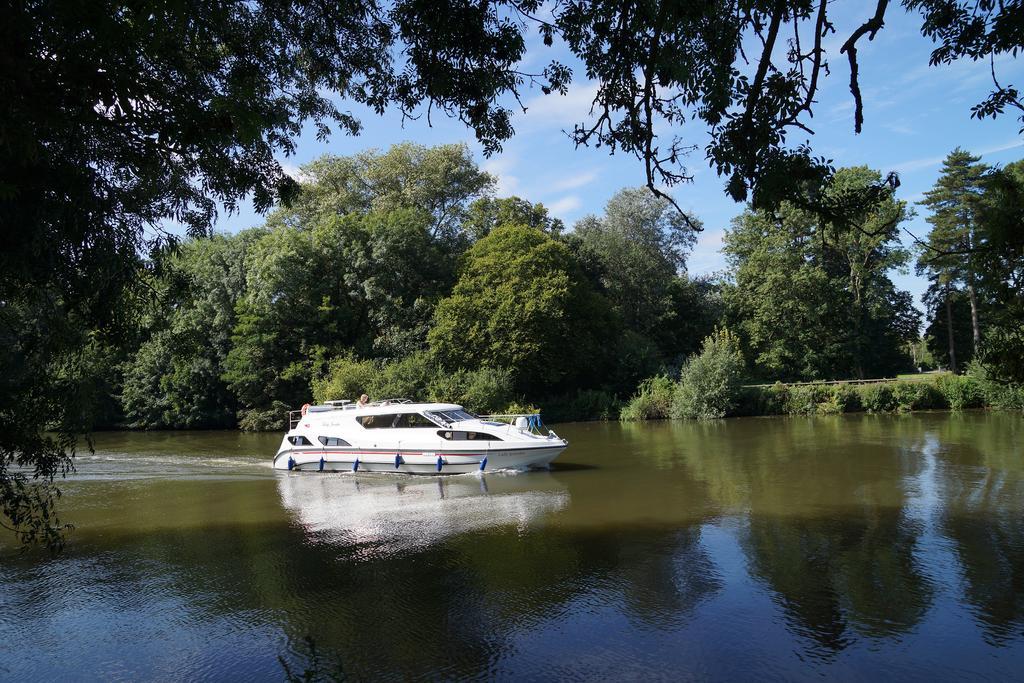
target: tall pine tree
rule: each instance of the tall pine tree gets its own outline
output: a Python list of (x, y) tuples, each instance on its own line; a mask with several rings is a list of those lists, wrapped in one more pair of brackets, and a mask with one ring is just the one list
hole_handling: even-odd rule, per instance
[[(965, 290), (970, 304), (973, 347), (971, 355), (977, 354), (981, 339), (978, 294), (978, 270), (974, 253), (978, 239), (977, 216), (986, 178), (991, 171), (990, 167), (980, 163), (980, 158), (958, 147), (951, 152), (944, 161), (941, 174), (934, 186), (920, 203), (932, 212), (927, 221), (933, 226), (918, 262), (918, 272), (926, 274), (933, 288), (944, 292), (946, 304), (958, 289)], [(949, 327), (948, 341), (951, 370), (957, 371), (951, 306), (946, 305), (946, 322)]]

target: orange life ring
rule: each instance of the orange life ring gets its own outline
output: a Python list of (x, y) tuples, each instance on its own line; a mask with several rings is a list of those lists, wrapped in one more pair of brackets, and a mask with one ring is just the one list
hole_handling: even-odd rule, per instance
[(305, 416), (308, 410), (311, 407), (309, 403), (303, 405), (301, 408), (301, 415)]

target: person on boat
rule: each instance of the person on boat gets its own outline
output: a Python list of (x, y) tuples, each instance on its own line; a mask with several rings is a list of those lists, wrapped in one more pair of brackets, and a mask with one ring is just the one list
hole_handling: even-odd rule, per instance
[(358, 407), (366, 407), (369, 403), (369, 399), (368, 395), (364, 393), (359, 398), (357, 404)]

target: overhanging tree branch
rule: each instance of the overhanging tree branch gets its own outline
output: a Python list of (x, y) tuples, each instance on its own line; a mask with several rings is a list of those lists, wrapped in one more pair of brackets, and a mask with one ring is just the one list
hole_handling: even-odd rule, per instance
[(878, 31), (884, 26), (884, 16), (889, 0), (878, 0), (874, 16), (859, 27), (847, 40), (841, 48), (840, 53), (845, 53), (848, 57), (851, 71), (850, 80), (850, 89), (855, 101), (855, 132), (859, 134), (862, 130), (863, 120), (863, 103), (859, 83), (859, 67), (857, 59), (857, 41), (867, 33), (869, 40), (873, 40)]

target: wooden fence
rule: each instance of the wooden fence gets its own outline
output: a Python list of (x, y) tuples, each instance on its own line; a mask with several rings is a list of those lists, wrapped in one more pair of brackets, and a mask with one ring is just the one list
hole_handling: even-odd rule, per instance
[(742, 388), (766, 388), (774, 386), (778, 384), (789, 387), (808, 386), (822, 386), (843, 384), (854, 385), (869, 384), (892, 383), (899, 381), (924, 381), (950, 373), (944, 372), (928, 372), (894, 378), (856, 379), (825, 381), (793, 382), (779, 382), (763, 384), (758, 384), (742, 385)]

